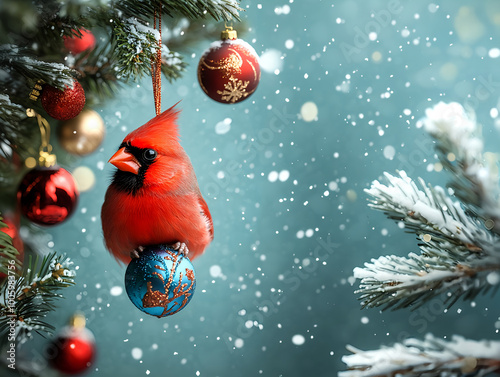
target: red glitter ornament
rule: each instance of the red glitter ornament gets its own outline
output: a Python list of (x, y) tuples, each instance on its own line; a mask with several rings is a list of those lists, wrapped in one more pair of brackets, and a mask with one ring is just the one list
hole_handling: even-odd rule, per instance
[(71, 325), (63, 328), (55, 339), (48, 348), (46, 353), (49, 359), (50, 365), (61, 372), (72, 375), (81, 373), (88, 369), (94, 360), (96, 353), (94, 336), (90, 330), (85, 327), (85, 319), (81, 317), (74, 317)]
[(84, 51), (88, 50), (92, 50), (96, 44), (96, 40), (92, 32), (86, 29), (80, 29), (81, 37), (75, 35), (69, 36), (64, 36), (63, 38), (65, 47), (71, 54), (75, 55), (79, 54)]
[(56, 165), (51, 167), (37, 167), (28, 172), (23, 179), (17, 191), (17, 196), (21, 212), (31, 221), (40, 225), (55, 225), (67, 219), (73, 212), (76, 208), (79, 194), (74, 180), (71, 174), (66, 170)]
[(60, 90), (49, 85), (43, 85), (41, 96), (41, 103), (45, 111), (52, 117), (60, 121), (71, 119), (77, 116), (82, 110), (85, 104), (85, 93), (80, 83), (75, 80), (72, 88), (67, 87), (63, 90)]
[(242, 101), (250, 96), (257, 88), (260, 78), (260, 68), (258, 60), (258, 56), (252, 46), (237, 37), (236, 31), (229, 28), (222, 32), (221, 37), (222, 41), (213, 43), (209, 49), (205, 51), (200, 60), (198, 67), (198, 80), (203, 91), (211, 98), (221, 103), (232, 104)]

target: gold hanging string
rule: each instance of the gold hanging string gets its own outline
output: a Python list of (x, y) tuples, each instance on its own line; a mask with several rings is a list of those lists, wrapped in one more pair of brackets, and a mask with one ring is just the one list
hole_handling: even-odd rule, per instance
[(28, 108), (26, 111), (27, 116), (31, 118), (36, 118), (40, 129), (41, 137), (41, 144), (39, 150), (39, 156), (38, 161), (40, 166), (50, 167), (56, 164), (56, 156), (53, 154), (51, 154), (52, 150), (52, 147), (50, 143), (50, 125), (47, 120), (37, 113), (34, 109)]
[(161, 12), (162, 4), (158, 1), (154, 11), (154, 29), (156, 29), (156, 23), (158, 18), (158, 26), (159, 36), (157, 49), (156, 56), (151, 59), (151, 71), (152, 75), (153, 91), (155, 107), (156, 115), (159, 115), (161, 112), (161, 66), (162, 52), (161, 21)]

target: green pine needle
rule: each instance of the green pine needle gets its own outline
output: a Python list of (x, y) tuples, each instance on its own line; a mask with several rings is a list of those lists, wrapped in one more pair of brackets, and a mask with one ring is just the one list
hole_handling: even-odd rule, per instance
[[(1, 293), (3, 300), (0, 304), (0, 343), (8, 338), (4, 335), (11, 329), (9, 321), (12, 316), (16, 321), (16, 328), (22, 336), (30, 336), (32, 331), (44, 335), (53, 331), (54, 327), (45, 321), (46, 315), (56, 309), (56, 301), (63, 296), (58, 292), (63, 288), (74, 285), (75, 272), (69, 269), (72, 263), (65, 255), (59, 255), (54, 252), (42, 258), (38, 257), (34, 258), (30, 256), (28, 262), (24, 267), (22, 275), (15, 278), (15, 284), (4, 284)], [(13, 280), (9, 276), (8, 281)]]

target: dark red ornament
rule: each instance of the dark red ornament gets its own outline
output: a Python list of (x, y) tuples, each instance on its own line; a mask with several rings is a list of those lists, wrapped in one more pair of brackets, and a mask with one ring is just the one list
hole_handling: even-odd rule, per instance
[(21, 211), (30, 221), (40, 225), (55, 225), (67, 219), (73, 212), (76, 208), (79, 194), (73, 177), (68, 171), (56, 165), (51, 167), (37, 167), (28, 172), (23, 179), (17, 191), (17, 196)]
[(75, 80), (72, 88), (67, 87), (63, 90), (60, 90), (49, 85), (43, 85), (42, 93), (40, 97), (43, 108), (51, 117), (61, 121), (71, 119), (77, 116), (82, 110), (85, 104), (85, 93), (80, 83)]
[(229, 28), (221, 33), (222, 41), (213, 43), (207, 51), (201, 57), (198, 67), (198, 80), (203, 91), (211, 98), (221, 103), (232, 104), (242, 101), (250, 96), (257, 88), (260, 78), (260, 68), (258, 60), (258, 56), (252, 46), (240, 39), (237, 39), (236, 31)]
[(63, 327), (56, 339), (52, 342), (47, 350), (47, 354), (51, 366), (61, 372), (72, 375), (81, 373), (87, 370), (92, 364), (96, 355), (95, 339), (93, 333), (85, 327), (72, 325)]
[(86, 29), (80, 29), (81, 37), (75, 35), (69, 36), (64, 36), (63, 38), (65, 47), (71, 54), (76, 55), (87, 50), (93, 50), (96, 44), (96, 40), (92, 32)]

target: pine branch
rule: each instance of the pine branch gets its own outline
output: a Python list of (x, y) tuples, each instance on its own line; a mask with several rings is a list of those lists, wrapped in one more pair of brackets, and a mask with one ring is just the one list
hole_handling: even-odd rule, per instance
[(183, 56), (176, 52), (170, 51), (164, 43), (162, 50), (162, 64), (161, 68), (162, 72), (169, 82), (171, 82), (181, 77), (182, 77), (182, 73), (186, 68), (188, 64), (183, 61)]
[(481, 341), (469, 340), (459, 336), (453, 336), (451, 341), (441, 340), (428, 333), (424, 340), (414, 339), (407, 339), (401, 343), (397, 343), (390, 347), (383, 347), (377, 350), (363, 351), (350, 346), (346, 347), (354, 354), (341, 357), (342, 361), (347, 364), (348, 370), (339, 372), (338, 377), (391, 377), (395, 376), (408, 377), (433, 377), (484, 376), (490, 373), (500, 373), (500, 341)]
[[(5, 144), (4, 146), (0, 146), (0, 155), (6, 158), (11, 154), (11, 146), (19, 145), (19, 141), (24, 139), (27, 135), (24, 129), (16, 127), (26, 116), (25, 109), (20, 105), (12, 102), (9, 96), (5, 94), (0, 94), (0, 137)], [(5, 145), (9, 150), (10, 151), (5, 151)]]
[(374, 198), (368, 206), (375, 209), (382, 210), (388, 217), (397, 221), (403, 221), (408, 228), (419, 235), (425, 234), (438, 235), (442, 237), (448, 242), (459, 245), (468, 245), (472, 249), (482, 245), (474, 245), (478, 243), (489, 245), (499, 238), (490, 234), (478, 220), (465, 213), (460, 203), (452, 200), (441, 187), (427, 186), (423, 180), (419, 178), (421, 189), (402, 170), (397, 177), (384, 173), (389, 185), (385, 185), (377, 181), (373, 182), (371, 188), (364, 191)]
[(500, 278), (500, 237), (487, 231), (479, 221), (464, 212), (459, 203), (451, 200), (440, 187), (426, 186), (424, 181), (420, 179), (421, 189), (401, 171), (399, 178), (386, 173), (388, 186), (375, 181), (366, 192), (374, 198), (370, 204), (372, 208), (384, 211), (387, 216), (398, 221), (403, 221), (406, 227), (416, 234), (421, 241), (421, 255), (412, 253), (406, 258), (395, 256), (381, 257), (365, 264), (364, 268), (354, 268), (354, 277), (361, 280), (358, 292), (363, 307), (379, 307), (397, 309), (411, 306), (415, 309), (431, 299), (449, 292), (443, 300), (449, 307), (461, 297), (470, 300), (474, 299), (479, 293), (496, 292)]
[(478, 294), (495, 293), (499, 289), (498, 285), (500, 265), (488, 259), (469, 261), (465, 264), (457, 263), (453, 265), (447, 265), (443, 262), (443, 258), (433, 257), (428, 257), (411, 253), (408, 258), (389, 256), (373, 259), (371, 263), (365, 263), (365, 268), (356, 268), (353, 275), (361, 280), (359, 288), (355, 293), (360, 294), (360, 299), (363, 307), (377, 307), (382, 306), (384, 310), (389, 308), (399, 309), (411, 306), (414, 310), (434, 298), (439, 298), (449, 308), (460, 298), (467, 300), (473, 300)]
[(208, 15), (217, 21), (229, 21), (234, 20), (239, 21), (239, 11), (242, 11), (237, 0), (186, 0), (182, 1), (172, 0), (161, 0), (146, 2), (138, 0), (117, 1), (114, 6), (122, 14), (124, 18), (133, 17), (138, 17), (144, 19), (149, 19), (154, 12), (157, 3), (162, 3), (162, 13), (166, 14), (170, 16), (178, 15), (187, 17), (191, 19), (204, 18)]
[(74, 69), (78, 72), (80, 76), (79, 81), (82, 86), (86, 88), (86, 92), (94, 94), (88, 98), (86, 103), (93, 103), (103, 101), (114, 96), (122, 86), (122, 82), (118, 79), (112, 58), (111, 46), (108, 44), (100, 48), (96, 48), (92, 51), (80, 54), (76, 59), (73, 65)]
[(38, 256), (34, 261), (31, 257), (21, 276), (15, 279), (15, 284), (5, 284), (2, 288), (0, 296), (2, 298), (0, 304), (0, 342), (9, 339), (5, 335), (11, 328), (10, 321), (15, 319), (17, 336), (30, 336), (33, 330), (41, 335), (54, 331), (54, 327), (44, 320), (47, 314), (56, 308), (55, 304), (56, 300), (62, 297), (58, 292), (63, 288), (73, 285), (75, 272), (69, 268), (73, 263), (63, 255), (57, 255), (55, 252), (46, 256), (40, 261)]
[(444, 168), (452, 173), (452, 180), (449, 185), (454, 189), (456, 195), (463, 203), (489, 223), (489, 228), (500, 235), (500, 190), (497, 163), (488, 159), (487, 154), (483, 152), (483, 141), (480, 134), (480, 129), (473, 114), (467, 114), (463, 107), (457, 103), (446, 104), (442, 102), (432, 108), (426, 110), (426, 117), (416, 125), (420, 127), (424, 127), (427, 132), (436, 139), (436, 147), (440, 161)]
[[(73, 76), (76, 72), (63, 64), (59, 63), (51, 63), (34, 58), (30, 56), (30, 51), (26, 49), (13, 45), (2, 45), (0, 48), (0, 68), (4, 70), (11, 75), (16, 74), (34, 83), (38, 80), (42, 80), (49, 85), (62, 89), (66, 86), (72, 86), (73, 80)], [(27, 94), (31, 90), (28, 87)]]
[[(130, 18), (124, 21), (116, 21), (113, 33), (113, 56), (115, 63), (115, 69), (118, 77), (128, 81), (131, 77), (137, 80), (151, 73), (151, 62), (155, 57), (158, 45), (159, 36), (158, 31), (142, 23), (134, 18)], [(166, 45), (162, 43), (162, 71), (167, 79), (171, 81), (180, 77), (182, 72), (186, 66), (181, 55), (170, 51)]]

